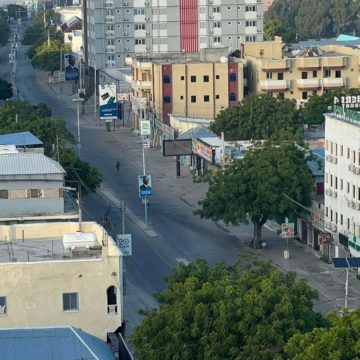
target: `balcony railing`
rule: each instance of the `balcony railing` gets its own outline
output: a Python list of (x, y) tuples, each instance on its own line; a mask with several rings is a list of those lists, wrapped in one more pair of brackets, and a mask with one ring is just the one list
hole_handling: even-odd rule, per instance
[(323, 78), (322, 83), (324, 88), (333, 88), (344, 87), (346, 84), (346, 79), (344, 78)]
[(114, 315), (118, 313), (117, 309), (117, 305), (108, 305), (107, 307), (107, 311), (109, 315)]
[(264, 80), (260, 82), (261, 90), (266, 91), (280, 91), (285, 90), (290, 88), (290, 81), (288, 80)]
[(315, 89), (321, 86), (320, 84), (320, 80), (318, 79), (297, 79), (296, 82), (299, 89)]

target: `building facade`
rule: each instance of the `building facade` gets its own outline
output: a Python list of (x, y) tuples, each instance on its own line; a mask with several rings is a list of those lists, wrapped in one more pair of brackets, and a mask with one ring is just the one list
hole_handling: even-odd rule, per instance
[(248, 42), (244, 44), (244, 55), (248, 63), (249, 73), (248, 83), (250, 92), (260, 92), (295, 100), (299, 106), (307, 102), (309, 97), (313, 94), (321, 95), (326, 92), (344, 87), (351, 88), (359, 88), (359, 69), (360, 49), (341, 45), (312, 46), (301, 49), (294, 52), (287, 52), (283, 51), (283, 43), (281, 37), (276, 37), (274, 41), (254, 43)]
[(181, 52), (192, 53), (208, 47), (230, 47), (237, 50), (241, 41), (263, 41), (263, 19), (262, 0), (229, 0), (225, 1), (215, 0), (84, 0), (83, 4), (85, 60), (90, 67), (95, 66), (99, 69), (107, 67), (120, 67), (124, 65), (126, 57), (136, 53), (166, 53)]
[[(100, 225), (92, 222), (51, 222), (0, 226), (0, 245), (2, 249), (0, 256), (0, 328), (18, 328), (60, 326), (75, 326), (105, 341), (108, 333), (114, 332), (121, 326), (122, 320), (122, 254), (112, 239)], [(64, 234), (73, 234), (73, 243), (65, 242)], [(88, 244), (82, 239), (78, 239), (79, 234), (86, 234), (91, 240)]]
[[(244, 62), (240, 59), (229, 59), (219, 53), (219, 49), (203, 49), (202, 54), (191, 58), (181, 55), (164, 58), (140, 60), (134, 57), (132, 67), (132, 99), (133, 127), (138, 129), (140, 120), (153, 116), (169, 126), (170, 114), (186, 117), (209, 119), (214, 120), (220, 111), (236, 104), (244, 98)], [(209, 56), (215, 52), (218, 56)]]
[(360, 257), (360, 141), (360, 119), (359, 112), (345, 109), (339, 106), (334, 106), (334, 112), (325, 115), (325, 144), (326, 150), (325, 177), (325, 226), (326, 230), (332, 233), (335, 247), (335, 256), (338, 257), (350, 252), (352, 256)]

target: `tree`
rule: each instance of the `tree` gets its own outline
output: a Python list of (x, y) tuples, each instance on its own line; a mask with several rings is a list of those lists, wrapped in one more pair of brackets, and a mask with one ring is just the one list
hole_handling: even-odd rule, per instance
[(5, 12), (1, 11), (0, 12), (0, 46), (5, 46), (8, 41), (10, 34), (10, 29), (9, 25), (7, 21), (7, 16)]
[(359, 338), (360, 326), (360, 308), (353, 312), (345, 312), (344, 316), (340, 317), (338, 313), (334, 312), (328, 315), (330, 326), (313, 329), (311, 332), (300, 334), (295, 334), (289, 341), (285, 348), (287, 359), (296, 360), (351, 360), (360, 359), (360, 342)]
[(324, 123), (324, 118), (323, 113), (329, 112), (329, 108), (334, 104), (334, 98), (336, 97), (340, 98), (347, 95), (358, 95), (358, 89), (348, 89), (344, 88), (339, 90), (326, 93), (320, 96), (316, 94), (310, 96), (308, 101), (304, 107), (300, 111), (303, 124), (320, 124)]
[(264, 28), (264, 39), (265, 41), (269, 41), (273, 40), (275, 36), (281, 36), (285, 33), (285, 29), (282, 21), (278, 19), (271, 19), (265, 23)]
[(135, 347), (136, 359), (159, 360), (197, 360), (205, 359), (222, 360), (231, 359), (264, 360), (281, 359), (283, 348), (289, 338), (295, 333), (309, 331), (321, 323), (321, 316), (312, 311), (312, 301), (317, 298), (317, 292), (309, 287), (304, 280), (297, 280), (294, 273), (283, 274), (268, 263), (247, 261), (245, 265), (241, 260), (233, 266), (227, 266), (222, 263), (217, 264), (214, 268), (210, 268), (205, 260), (199, 259), (186, 266), (181, 264), (165, 279), (166, 289), (155, 296), (159, 303), (159, 308), (145, 313), (145, 319), (135, 330), (131, 340)]
[[(68, 186), (74, 186), (74, 182), (81, 183), (85, 192), (88, 191), (95, 191), (97, 187), (101, 184), (101, 175), (96, 168), (92, 166), (88, 163), (79, 159), (75, 151), (66, 147), (67, 143), (74, 143), (74, 136), (67, 130), (63, 120), (51, 118), (51, 109), (45, 104), (31, 105), (25, 102), (15, 101), (10, 101), (0, 108), (0, 133), (4, 134), (23, 131), (29, 131), (39, 138), (44, 144), (45, 152), (47, 156), (56, 158), (57, 151), (54, 152), (54, 144), (58, 145), (60, 162), (66, 171), (66, 175), (65, 179)], [(17, 114), (17, 122), (14, 121)]]
[(10, 98), (13, 96), (12, 85), (8, 82), (2, 79), (0, 79), (0, 98), (1, 100), (5, 100)]
[(56, 40), (51, 40), (49, 45), (47, 41), (37, 48), (35, 54), (32, 58), (31, 62), (34, 67), (50, 72), (52, 76), (54, 72), (60, 68), (60, 61), (61, 47), (63, 46), (63, 52), (71, 52), (71, 48), (69, 45), (65, 45), (64, 47), (60, 41)]
[(287, 99), (275, 98), (265, 94), (252, 94), (244, 99), (235, 107), (230, 107), (220, 112), (215, 121), (210, 127), (212, 131), (219, 135), (223, 132), (226, 140), (231, 140), (266, 139), (272, 136), (274, 137), (279, 130), (285, 128), (289, 130), (292, 139), (300, 136), (303, 129), (296, 106), (296, 101)]
[(304, 153), (296, 148), (293, 143), (284, 143), (276, 146), (269, 143), (262, 148), (247, 152), (243, 159), (235, 161), (223, 171), (218, 172), (210, 182), (208, 191), (205, 199), (199, 202), (201, 208), (195, 212), (202, 217), (217, 221), (221, 220), (227, 223), (236, 224), (240, 222), (248, 223), (249, 218), (254, 226), (254, 235), (250, 245), (256, 248), (261, 247), (261, 239), (262, 228), (268, 219), (272, 219), (279, 215), (288, 215), (295, 211), (294, 203), (288, 197), (305, 205), (310, 205), (314, 181), (312, 174), (304, 159)]

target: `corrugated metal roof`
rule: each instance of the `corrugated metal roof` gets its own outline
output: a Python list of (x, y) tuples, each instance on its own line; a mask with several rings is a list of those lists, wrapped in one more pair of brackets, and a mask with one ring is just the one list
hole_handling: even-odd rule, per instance
[(36, 137), (31, 133), (29, 132), (19, 132), (17, 133), (12, 133), (8, 134), (0, 135), (0, 144), (5, 145), (27, 146), (36, 145), (43, 145), (43, 143)]
[(57, 162), (46, 156), (40, 153), (13, 153), (9, 154), (0, 154), (0, 175), (23, 175), (46, 174), (56, 174), (65, 173), (65, 171), (61, 165)]
[(63, 360), (76, 360), (80, 359), (95, 360), (114, 360), (114, 357), (108, 345), (103, 341), (78, 329), (71, 327), (57, 327), (52, 328), (33, 328), (11, 329), (0, 329), (0, 360), (46, 360), (50, 359)]
[(212, 131), (205, 127), (200, 125), (197, 126), (189, 130), (178, 137), (177, 139), (194, 139), (204, 137), (217, 137), (217, 135), (212, 132)]

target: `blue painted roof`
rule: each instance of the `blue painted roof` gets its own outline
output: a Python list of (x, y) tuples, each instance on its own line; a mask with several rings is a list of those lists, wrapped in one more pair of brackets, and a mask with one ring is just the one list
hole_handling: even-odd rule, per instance
[(0, 144), (5, 145), (27, 146), (36, 145), (43, 145), (43, 143), (36, 137), (31, 133), (29, 132), (17, 132), (19, 133), (14, 133), (2, 135), (0, 135)]
[(63, 360), (76, 360), (80, 359), (95, 360), (113, 360), (115, 359), (108, 345), (103, 341), (95, 337), (76, 328), (70, 327), (56, 327), (52, 328), (32, 328), (10, 329), (0, 329), (0, 360), (46, 360), (50, 359)]
[(317, 149), (313, 149), (311, 150), (313, 154), (314, 154), (322, 158), (325, 158), (325, 149), (323, 148), (315, 148)]
[(195, 127), (184, 133), (177, 138), (178, 139), (192, 139), (201, 138), (212, 137), (216, 137), (218, 136), (206, 127), (199, 125)]
[(355, 36), (344, 34), (340, 34), (336, 39), (336, 41), (347, 41), (360, 40), (360, 38)]

